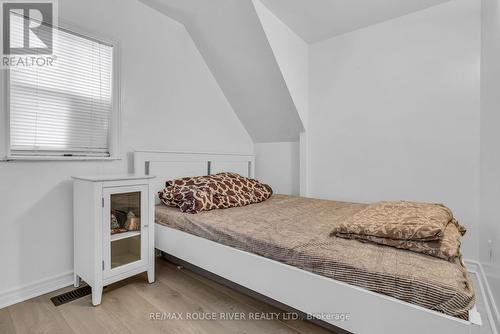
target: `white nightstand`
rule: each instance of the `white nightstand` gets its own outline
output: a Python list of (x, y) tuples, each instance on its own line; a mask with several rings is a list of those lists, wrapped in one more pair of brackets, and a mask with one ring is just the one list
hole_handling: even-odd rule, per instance
[[(146, 271), (150, 283), (154, 282), (154, 196), (150, 182), (154, 177), (148, 176), (125, 175), (114, 177), (99, 176), (91, 177), (73, 177), (74, 181), (74, 286), (78, 287), (82, 278), (92, 289), (92, 305), (100, 305), (103, 286)], [(115, 228), (112, 232), (112, 224)]]

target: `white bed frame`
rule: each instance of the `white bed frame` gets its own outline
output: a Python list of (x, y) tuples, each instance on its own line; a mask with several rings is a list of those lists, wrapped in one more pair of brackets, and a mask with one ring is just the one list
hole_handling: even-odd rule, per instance
[[(426, 333), (475, 334), (481, 333), (481, 318), (475, 307), (469, 313), (469, 321), (459, 319), (387, 296), (373, 292), (250, 253), (243, 251), (161, 225), (155, 223), (155, 248), (260, 294), (307, 314), (316, 315), (320, 320), (353, 333), (416, 334)], [(250, 177), (254, 177), (255, 156), (247, 155), (148, 151), (135, 151), (134, 162), (135, 173), (155, 175), (157, 184), (153, 185), (160, 191), (166, 180), (186, 176), (213, 174), (222, 171), (231, 171)], [(349, 320), (343, 321), (331, 319), (332, 314), (349, 314)]]

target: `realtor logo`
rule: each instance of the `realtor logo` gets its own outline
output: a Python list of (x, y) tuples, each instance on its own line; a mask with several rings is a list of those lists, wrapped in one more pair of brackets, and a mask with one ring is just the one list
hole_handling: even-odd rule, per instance
[(56, 0), (0, 0), (0, 17), (2, 21), (0, 25), (0, 35), (1, 59), (0, 68), (44, 66), (52, 66), (56, 57), (53, 54), (54, 46), (56, 42), (57, 33), (57, 11)]

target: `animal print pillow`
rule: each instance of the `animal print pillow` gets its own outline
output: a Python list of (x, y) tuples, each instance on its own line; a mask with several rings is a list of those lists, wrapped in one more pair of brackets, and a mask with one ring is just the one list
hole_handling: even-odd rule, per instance
[(167, 181), (166, 186), (158, 195), (164, 204), (171, 206), (179, 207), (182, 212), (196, 213), (216, 209), (220, 209), (246, 205), (261, 202), (268, 199), (272, 194), (272, 190), (270, 186), (261, 183), (256, 180), (247, 178), (235, 173), (220, 173), (207, 176), (188, 177)]

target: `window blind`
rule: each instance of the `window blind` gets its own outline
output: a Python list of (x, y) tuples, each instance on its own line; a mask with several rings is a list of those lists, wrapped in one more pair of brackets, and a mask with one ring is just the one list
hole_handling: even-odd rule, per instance
[[(113, 103), (112, 83), (113, 71), (113, 46), (85, 36), (60, 28), (54, 28), (57, 41), (54, 45), (53, 52), (55, 59), (52, 66), (11, 67), (9, 75), (10, 135), (10, 155), (15, 156), (19, 155), (62, 156), (110, 156), (110, 138), (109, 134)], [(11, 34), (21, 34), (22, 24), (11, 25)]]

